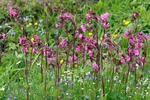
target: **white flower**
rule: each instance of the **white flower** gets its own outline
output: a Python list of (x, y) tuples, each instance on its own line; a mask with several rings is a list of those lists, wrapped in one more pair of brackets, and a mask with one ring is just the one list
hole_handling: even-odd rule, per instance
[(4, 91), (5, 90), (2, 86), (2, 88), (0, 88), (0, 91)]

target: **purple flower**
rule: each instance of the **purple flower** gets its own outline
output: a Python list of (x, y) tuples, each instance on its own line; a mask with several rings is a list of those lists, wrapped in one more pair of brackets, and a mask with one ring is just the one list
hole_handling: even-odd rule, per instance
[(71, 98), (70, 94), (69, 96), (68, 94), (68, 98)]

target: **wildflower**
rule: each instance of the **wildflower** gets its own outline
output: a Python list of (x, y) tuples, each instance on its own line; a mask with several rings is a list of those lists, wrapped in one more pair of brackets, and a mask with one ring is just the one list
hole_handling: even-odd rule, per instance
[(90, 16), (89, 13), (87, 13), (86, 18), (86, 20), (89, 20)]
[(98, 69), (98, 65), (95, 63), (91, 65), (93, 66), (92, 67), (97, 70)]
[(115, 38), (119, 36), (116, 34), (113, 35), (114, 39)]
[(13, 10), (12, 12), (12, 7), (8, 7), (8, 8), (10, 12), (10, 16), (12, 16), (13, 14), (14, 18), (16, 14)]
[(102, 37), (99, 39), (102, 40)]
[(89, 70), (92, 70), (92, 68), (89, 68)]
[(33, 25), (31, 24), (33, 23), (29, 23), (29, 26)]
[(93, 33), (89, 33), (89, 36), (93, 35), (91, 34)]
[(80, 27), (84, 33), (85, 31), (86, 33), (86, 26), (85, 28), (82, 24)]
[(61, 65), (63, 62), (63, 58), (62, 60), (60, 60)]
[(5, 23), (6, 26), (8, 26), (8, 23)]
[(123, 61), (121, 62), (125, 64), (126, 63), (124, 59)]
[(49, 63), (47, 64), (52, 64), (50, 63), (54, 60), (51, 58), (49, 58)]
[(128, 25), (130, 22), (131, 21), (123, 20), (123, 23), (126, 25)]
[(43, 19), (42, 19), (38, 22), (42, 23), (43, 21)]
[(27, 48), (25, 47), (23, 47), (22, 50), (26, 52), (28, 52)]
[(5, 33), (3, 33), (2, 36), (3, 39), (7, 38), (5, 37)]
[(68, 98), (71, 98), (70, 94), (69, 96), (68, 94)]
[(60, 27), (58, 26), (60, 25), (56, 24), (56, 28)]
[(78, 65), (76, 64), (73, 66), (76, 68), (78, 68)]
[(36, 26), (39, 24), (37, 22), (33, 24)]
[(4, 91), (4, 90), (3, 86), (1, 89), (0, 87), (0, 91)]
[(104, 13), (106, 14), (101, 15), (101, 19), (105, 21), (109, 20), (108, 19), (109, 13)]
[(83, 34), (79, 34), (79, 38), (82, 38), (83, 36)]
[(122, 53), (121, 51), (120, 55), (124, 55), (123, 51)]
[(126, 56), (126, 60), (129, 61), (130, 61), (130, 57), (128, 56)]
[(33, 36), (35, 37), (33, 38), (38, 39), (38, 36), (36, 35)]
[(130, 16), (135, 20), (137, 18), (139, 18), (139, 13), (135, 12), (137, 13), (135, 13)]
[(86, 99), (90, 98), (88, 97), (90, 96), (86, 96)]
[(30, 50), (32, 50), (31, 46), (29, 49)]
[(135, 55), (139, 55), (139, 50), (137, 49), (134, 51)]
[(31, 38), (31, 41), (34, 41), (34, 38)]
[(70, 12), (68, 16), (68, 17), (72, 18), (72, 14)]

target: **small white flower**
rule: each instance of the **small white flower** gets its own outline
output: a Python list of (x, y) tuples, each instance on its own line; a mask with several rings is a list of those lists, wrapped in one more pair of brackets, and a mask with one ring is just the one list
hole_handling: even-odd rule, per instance
[(21, 63), (21, 61), (19, 61), (16, 63), (17, 65)]
[(5, 90), (2, 86), (2, 88), (0, 88), (0, 91), (4, 91)]

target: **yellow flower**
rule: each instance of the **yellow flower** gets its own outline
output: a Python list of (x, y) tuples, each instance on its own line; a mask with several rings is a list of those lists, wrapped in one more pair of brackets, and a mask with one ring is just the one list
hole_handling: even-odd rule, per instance
[(33, 25), (31, 24), (33, 23), (29, 23), (29, 26)]
[(42, 50), (42, 48), (39, 49)]
[(102, 37), (99, 39), (102, 40)]
[(119, 36), (116, 34), (113, 35), (114, 39), (115, 38)]
[(67, 56), (67, 54), (64, 55)]
[(127, 25), (131, 22), (130, 21), (124, 20), (123, 21), (125, 25)]
[(93, 35), (91, 34), (93, 33), (89, 33), (89, 36)]
[(35, 26), (39, 25), (37, 24), (39, 23), (34, 23)]
[(63, 58), (62, 60), (60, 60), (61, 65), (63, 62)]
[(32, 50), (31, 46), (29, 49), (30, 50)]
[(34, 41), (34, 38), (31, 38), (31, 41)]
[(73, 66), (76, 68), (78, 68), (78, 65), (76, 64)]

